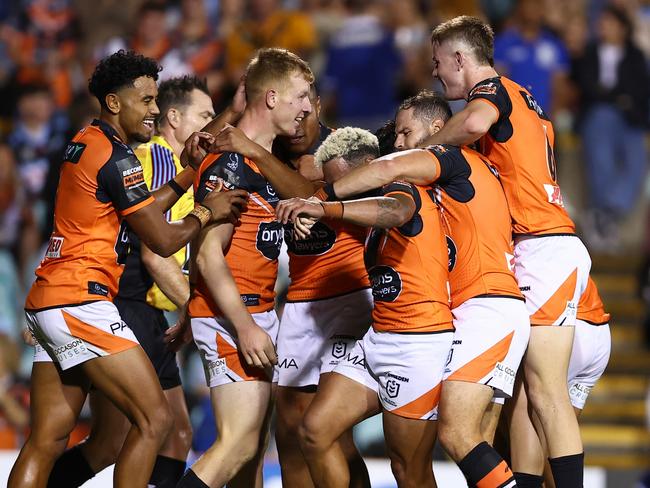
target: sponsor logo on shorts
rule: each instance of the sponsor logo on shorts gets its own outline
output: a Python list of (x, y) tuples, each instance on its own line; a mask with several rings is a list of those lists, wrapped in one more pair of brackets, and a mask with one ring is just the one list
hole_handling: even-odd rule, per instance
[(108, 296), (109, 292), (108, 286), (97, 282), (92, 281), (88, 281), (87, 286), (88, 284), (88, 294), (98, 295), (103, 296)]
[(45, 257), (49, 259), (55, 259), (61, 257), (61, 250), (63, 245), (64, 239), (63, 237), (51, 237), (49, 241), (48, 247), (46, 251)]
[(332, 248), (336, 240), (336, 234), (334, 230), (318, 220), (311, 229), (311, 234), (307, 239), (303, 240), (295, 239), (293, 225), (288, 225), (284, 227), (284, 238), (288, 248), (289, 252), (297, 255), (304, 256), (310, 255), (312, 256), (324, 254)]
[(570, 397), (579, 400), (583, 402), (586, 401), (590, 393), (591, 389), (589, 386), (583, 384), (577, 383), (572, 383), (569, 389), (569, 393)]
[(264, 257), (270, 260), (274, 260), (278, 258), (283, 240), (284, 232), (282, 224), (276, 220), (271, 222), (261, 222), (259, 225), (256, 240), (256, 248)]
[(379, 265), (370, 269), (369, 273), (372, 289), (373, 297), (375, 301), (393, 302), (400, 296), (402, 289), (402, 282), (400, 274), (392, 267), (383, 265)]
[(493, 372), (493, 377), (503, 381), (505, 385), (513, 385), (515, 380), (516, 371), (500, 362), (497, 362), (495, 368)]
[(124, 329), (130, 330), (128, 326), (125, 322), (121, 321), (119, 322), (115, 322), (109, 325), (112, 334), (117, 335), (117, 334), (121, 334)]
[(287, 369), (294, 368), (298, 370), (299, 368), (297, 363), (295, 359), (291, 358), (284, 358), (281, 362), (277, 363), (279, 368)]
[(396, 398), (399, 394), (401, 384), (397, 382), (397, 380), (391, 378), (386, 381), (385, 389), (386, 393), (389, 398)]
[(359, 366), (365, 369), (366, 368), (365, 357), (362, 355), (355, 354), (353, 357), (349, 352), (343, 359), (345, 361), (349, 363), (351, 363), (355, 366)]
[(76, 339), (66, 344), (53, 349), (53, 352), (58, 361), (61, 362), (74, 358), (82, 354), (87, 353), (87, 349), (85, 345), (81, 339)]
[(531, 287), (529, 286), (523, 286), (518, 288), (521, 290), (519, 291), (523, 292), (527, 292), (531, 290)]
[(408, 383), (410, 381), (409, 378), (397, 375), (391, 373), (387, 373), (387, 376), (396, 380), (399, 381)]
[(255, 306), (259, 305), (260, 294), (244, 294), (240, 296), (243, 302), (246, 306)]
[(577, 303), (574, 301), (567, 301), (567, 304), (564, 313), (565, 318), (562, 321), (561, 325), (567, 320), (571, 321), (570, 322), (570, 323), (574, 323), (577, 315)]
[(343, 358), (345, 355), (347, 351), (347, 343), (343, 341), (337, 341), (332, 344), (332, 349), (331, 354), (334, 358), (339, 359)]
[(226, 358), (220, 358), (216, 360), (208, 362), (206, 366), (206, 371), (209, 378), (211, 379), (216, 377), (225, 375), (227, 371), (226, 364)]
[(559, 186), (555, 185), (547, 184), (543, 184), (544, 188), (546, 192), (548, 200), (551, 204), (557, 205), (564, 208), (563, 198)]

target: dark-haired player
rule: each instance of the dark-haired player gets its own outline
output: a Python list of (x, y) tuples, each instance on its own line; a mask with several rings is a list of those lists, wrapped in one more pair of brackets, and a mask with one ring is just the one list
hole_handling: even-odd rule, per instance
[[(557, 488), (583, 486), (584, 453), (577, 421), (571, 405), (566, 381), (573, 340), (579, 298), (586, 289), (591, 262), (588, 252), (575, 233), (575, 226), (564, 207), (556, 171), (553, 124), (529, 91), (496, 72), (493, 67), (493, 33), (489, 25), (475, 17), (460, 16), (438, 25), (432, 32), (433, 76), (441, 81), (446, 99), (467, 99), (467, 106), (450, 119), (441, 130), (426, 140), (425, 144), (452, 144), (461, 146), (478, 142), (480, 151), (498, 170), (512, 219), (514, 242), (514, 272), (526, 301), (532, 327), (524, 365), (526, 392), (532, 409), (539, 417), (548, 446), (551, 467)], [(541, 486), (541, 473), (521, 473), (517, 475), (518, 486)], [(523, 446), (513, 446), (513, 452), (524, 450)], [(518, 472), (517, 461), (513, 458), (513, 471)]]
[[(129, 227), (122, 229), (129, 234), (130, 249), (120, 281), (118, 294), (114, 302), (122, 318), (129, 326), (152, 362), (174, 418), (174, 425), (157, 458), (149, 484), (153, 486), (174, 486), (185, 470), (185, 461), (191, 445), (191, 426), (174, 352), (167, 347), (163, 338), (169, 326), (163, 312), (182, 309), (181, 320), (189, 294), (189, 285), (183, 267), (187, 268), (188, 246), (183, 247), (172, 256), (164, 258), (152, 252)], [(149, 142), (137, 146), (135, 153), (142, 165), (145, 182), (152, 192), (182, 171), (179, 157), (187, 139), (215, 117), (212, 104), (205, 82), (195, 77), (185, 76), (164, 81), (159, 85), (157, 100), (160, 113), (156, 120), (156, 133)], [(115, 461), (129, 429), (128, 419), (104, 396), (96, 390), (91, 390), (90, 397), (92, 424), (90, 435), (85, 441), (69, 450), (57, 461), (50, 476), (49, 486), (53, 488), (76, 487)], [(165, 215), (170, 222), (184, 218), (194, 207), (192, 190), (184, 193)]]
[[(156, 456), (171, 427), (172, 416), (151, 363), (113, 304), (129, 244), (121, 239), (120, 224), (123, 219), (155, 253), (168, 257), (182, 247), (210, 222), (235, 221), (245, 203), (246, 192), (214, 193), (180, 222), (168, 223), (162, 215), (191, 184), (192, 170), (184, 171), (157, 191), (154, 198), (147, 189), (140, 162), (127, 144), (151, 139), (159, 111), (156, 105), (158, 66), (154, 61), (131, 52), (120, 51), (100, 61), (91, 77), (89, 88), (101, 104), (100, 118), (77, 134), (66, 148), (57, 194), (54, 228), (44, 259), (36, 272), (36, 280), (28, 295), (25, 307), (29, 326), (38, 343), (31, 378), (31, 432), (10, 474), (9, 487), (45, 487), (54, 461), (63, 451), (86, 397), (89, 382), (118, 407), (132, 423), (116, 462), (113, 484), (118, 487), (146, 487)], [(198, 153), (198, 138), (192, 138), (190, 149)]]

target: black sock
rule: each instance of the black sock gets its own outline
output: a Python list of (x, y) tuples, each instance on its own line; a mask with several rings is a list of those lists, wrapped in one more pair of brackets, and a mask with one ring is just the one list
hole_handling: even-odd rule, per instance
[(185, 470), (186, 462), (160, 455), (156, 457), (155, 463), (149, 482), (149, 484), (157, 488), (174, 488), (183, 475)]
[(475, 446), (458, 464), (459, 467), (468, 481), (468, 485), (472, 487), (487, 488), (506, 486), (515, 486), (513, 474), (505, 462), (501, 457), (488, 443), (484, 441)]
[(518, 488), (542, 488), (543, 482), (543, 476), (519, 472), (515, 472), (514, 475)]
[(557, 488), (583, 488), (584, 464), (584, 453), (574, 455), (564, 456), (556, 458), (548, 458), (555, 483)]
[(48, 482), (48, 488), (77, 488), (96, 475), (95, 474), (82, 453), (80, 444), (63, 453), (55, 463), (50, 475)]
[(185, 473), (185, 474), (181, 479), (176, 486), (176, 488), (211, 488), (207, 484), (202, 481), (190, 468)]

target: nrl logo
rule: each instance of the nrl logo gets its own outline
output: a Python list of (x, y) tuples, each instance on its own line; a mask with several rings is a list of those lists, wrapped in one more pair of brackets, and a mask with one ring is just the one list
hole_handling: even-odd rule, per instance
[(386, 385), (386, 392), (388, 397), (391, 398), (395, 398), (398, 396), (400, 388), (400, 384), (394, 379), (393, 380), (392, 378), (387, 380)]
[(347, 351), (347, 344), (342, 341), (338, 341), (333, 343), (332, 348), (332, 353), (331, 351), (332, 356), (336, 359), (340, 359), (344, 357)]

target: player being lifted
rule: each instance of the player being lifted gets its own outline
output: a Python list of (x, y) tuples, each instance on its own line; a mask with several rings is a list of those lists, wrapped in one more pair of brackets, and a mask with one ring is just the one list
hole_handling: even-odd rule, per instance
[(184, 246), (209, 222), (236, 221), (240, 208), (245, 206), (246, 192), (214, 193), (180, 222), (168, 223), (162, 214), (178, 199), (177, 188), (188, 189), (194, 173), (188, 169), (155, 192), (155, 200), (146, 187), (141, 165), (127, 144), (148, 141), (153, 134), (154, 120), (160, 113), (156, 104), (158, 66), (153, 60), (128, 52), (120, 51), (98, 63), (89, 83), (90, 92), (98, 98), (101, 106), (100, 118), (77, 134), (66, 148), (57, 194), (54, 228), (45, 257), (36, 272), (37, 278), (28, 295), (25, 308), (30, 329), (38, 341), (32, 370), (31, 391), (32, 430), (10, 474), (9, 487), (45, 487), (55, 460), (63, 451), (86, 397), (89, 382), (119, 408), (132, 423), (116, 462), (113, 484), (118, 487), (146, 487), (157, 455), (171, 427), (172, 416), (153, 367), (128, 325), (123, 322), (113, 302), (128, 246), (119, 239), (120, 222), (123, 218), (148, 247), (162, 256), (169, 256)]
[[(498, 170), (512, 218), (514, 241), (514, 271), (520, 288), (525, 297), (532, 328), (524, 366), (526, 393), (533, 410), (539, 418), (547, 442), (551, 469), (558, 488), (583, 486), (584, 454), (576, 417), (572, 409), (566, 384), (568, 363), (572, 347), (578, 301), (586, 287), (591, 261), (588, 252), (575, 233), (575, 227), (564, 208), (556, 172), (553, 125), (529, 91), (497, 73), (493, 67), (493, 32), (485, 22), (473, 17), (461, 16), (440, 24), (432, 32), (433, 76), (440, 79), (446, 99), (467, 99), (465, 108), (453, 116), (441, 130), (427, 139), (424, 144), (442, 144), (467, 145), (478, 141), (479, 150)], [(517, 475), (518, 486), (540, 486), (537, 482), (527, 483), (528, 476), (542, 473), (521, 473)], [(524, 448), (514, 444), (513, 452)], [(516, 461), (512, 470), (518, 472)]]

